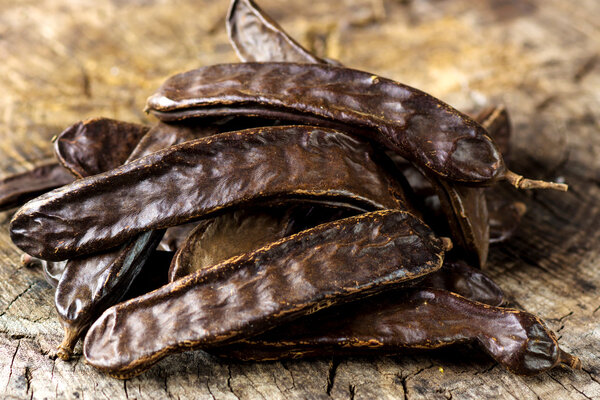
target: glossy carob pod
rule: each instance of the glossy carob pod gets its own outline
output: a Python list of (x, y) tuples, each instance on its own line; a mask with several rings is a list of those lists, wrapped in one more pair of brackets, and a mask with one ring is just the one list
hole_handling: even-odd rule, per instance
[(470, 300), (493, 306), (502, 306), (505, 302), (505, 296), (503, 290), (489, 277), (483, 273), (478, 268), (474, 268), (464, 261), (447, 256), (441, 269), (433, 273), (428, 275), (421, 281), (413, 286), (420, 288), (429, 288), (446, 290), (460, 295)]
[[(71, 356), (74, 347), (81, 336), (93, 321), (99, 317), (106, 309), (120, 301), (123, 297), (136, 277), (144, 270), (144, 266), (162, 238), (164, 231), (148, 231), (114, 250), (102, 253), (69, 260), (59, 280), (55, 293), (55, 304), (60, 321), (64, 329), (64, 337), (62, 343), (58, 346), (57, 357), (67, 361)], [(144, 273), (151, 274), (147, 269)]]
[(391, 292), (347, 305), (328, 309), (314, 315), (297, 320), (255, 337), (241, 340), (234, 344), (207, 350), (213, 354), (245, 360), (271, 360), (317, 356), (403, 353), (411, 349), (433, 349), (458, 343), (475, 342), (500, 364), (515, 374), (524, 375), (535, 375), (561, 365), (580, 369), (579, 359), (561, 350), (555, 335), (538, 317), (526, 312), (507, 308), (495, 307), (469, 300), (457, 294), (442, 290), (418, 288)]
[(55, 162), (40, 165), (24, 172), (19, 173), (7, 176), (0, 180), (0, 211), (23, 205), (26, 202), (40, 195), (56, 188), (70, 183), (74, 181), (72, 174), (61, 165)]
[(283, 126), (232, 132), (188, 142), (159, 151), (108, 172), (80, 180), (29, 202), (18, 211), (11, 222), (11, 238), (15, 244), (31, 255), (50, 260), (59, 260), (96, 252), (121, 244), (144, 231), (167, 228), (224, 211), (229, 207), (260, 202), (287, 202), (294, 200), (331, 204), (359, 210), (394, 208), (409, 209), (403, 197), (402, 189), (394, 178), (375, 161), (379, 157), (369, 145), (332, 130), (305, 126)]
[(227, 259), (243, 254), (306, 229), (312, 228), (320, 224), (356, 215), (356, 211), (339, 208), (331, 208), (323, 206), (309, 206), (297, 205), (290, 207), (252, 207), (223, 214), (210, 219), (190, 233), (174, 256), (169, 271), (169, 282), (173, 281), (200, 270), (208, 268)]
[(279, 24), (262, 11), (253, 0), (232, 0), (226, 19), (226, 27), (230, 41), (239, 59), (245, 62), (254, 62), (275, 61), (307, 63), (334, 63), (327, 60), (321, 59), (305, 49), (284, 31)]
[(519, 188), (548, 187), (565, 190), (567, 185), (528, 180), (506, 169), (500, 153), (483, 128), (472, 119), (439, 100), (419, 90), (369, 73), (331, 65), (284, 63), (244, 63), (214, 65), (182, 73), (169, 78), (147, 102), (147, 110), (163, 121), (175, 121), (188, 118), (211, 117), (230, 115), (255, 115), (259, 117), (304, 121), (338, 128), (343, 125), (346, 130), (376, 141), (418, 165), (448, 179), (475, 185), (488, 185), (500, 179), (506, 179)]
[(79, 122), (69, 127), (59, 134), (54, 142), (55, 154), (63, 166), (69, 170), (78, 178), (86, 177), (107, 171), (123, 164), (130, 156), (132, 152), (144, 135), (149, 131), (150, 127), (139, 124), (120, 121), (107, 118), (94, 118)]
[(168, 354), (194, 348), (203, 348), (224, 344), (252, 336), (294, 318), (315, 312), (320, 309), (385, 290), (433, 272), (441, 267), (445, 251), (451, 246), (449, 240), (437, 238), (421, 221), (407, 212), (396, 210), (381, 210), (317, 226), (180, 279), (148, 294), (117, 305), (106, 311), (92, 326), (86, 336), (84, 347), (86, 362), (115, 377), (125, 378), (138, 374)]
[[(57, 356), (64, 360), (69, 359), (78, 340), (96, 318), (109, 307), (123, 299), (128, 289), (140, 275), (154, 275), (147, 263), (165, 232), (165, 230), (144, 233), (113, 250), (69, 260), (63, 270), (64, 279), (59, 279), (55, 295), (55, 304), (60, 321), (64, 329), (64, 338), (57, 351)], [(82, 176), (87, 176), (86, 168), (90, 167), (90, 174), (102, 172), (99, 168), (113, 169), (125, 162), (131, 161), (160, 149), (215, 132), (214, 128), (201, 126), (195, 127), (159, 123), (150, 130), (143, 126), (104, 119), (97, 119), (77, 124), (65, 131), (64, 139), (89, 144), (86, 161), (81, 163), (73, 162), (69, 157), (73, 152), (64, 150), (70, 148), (67, 144), (57, 147), (57, 152), (62, 151), (65, 156), (64, 162), (77, 167)], [(115, 153), (104, 158), (102, 153), (107, 151)]]
[[(347, 210), (329, 210), (324, 207), (314, 207), (308, 211), (305, 207), (299, 206), (294, 209), (286, 209), (279, 207), (268, 209), (251, 208), (227, 213), (205, 221), (190, 233), (174, 256), (169, 269), (169, 283), (198, 271), (207, 269), (218, 263), (253, 250), (290, 235), (321, 224), (343, 218), (349, 214)], [(503, 304), (504, 294), (500, 287), (480, 271), (459, 260), (445, 259), (442, 268), (430, 274), (413, 285), (418, 287), (443, 289), (458, 293), (467, 298), (495, 306)]]

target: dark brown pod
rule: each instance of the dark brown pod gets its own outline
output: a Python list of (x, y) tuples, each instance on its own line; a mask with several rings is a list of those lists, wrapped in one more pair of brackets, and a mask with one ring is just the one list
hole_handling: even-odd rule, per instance
[(8, 176), (0, 180), (0, 211), (20, 206), (31, 199), (58, 187), (71, 183), (74, 179), (70, 172), (56, 162), (44, 164), (24, 172)]
[(279, 24), (262, 11), (253, 0), (232, 0), (226, 20), (226, 28), (232, 45), (240, 60), (247, 62), (282, 61), (286, 62), (327, 63), (328, 61), (319, 58), (305, 49), (286, 33)]
[(95, 118), (76, 123), (62, 132), (54, 142), (55, 152), (60, 162), (78, 178), (84, 177), (101, 173), (123, 164), (128, 158), (142, 137), (147, 133), (150, 128), (143, 125), (104, 118)]
[(342, 125), (349, 131), (376, 141), (418, 165), (450, 180), (477, 185), (488, 185), (503, 178), (520, 189), (545, 188), (568, 190), (566, 185), (526, 179), (506, 169), (500, 153), (483, 128), (472, 119), (439, 100), (417, 89), (371, 74), (338, 66), (317, 64), (273, 63), (243, 63), (214, 65), (190, 71), (170, 77), (148, 101), (146, 109), (165, 122), (193, 118), (244, 115), (290, 120), (338, 128)]
[(354, 212), (350, 210), (315, 206), (294, 206), (290, 207), (249, 207), (220, 215), (216, 217), (203, 221), (192, 231), (182, 243), (174, 257), (169, 272), (169, 282), (173, 281), (200, 270), (205, 269), (230, 258), (246, 253), (295, 233), (311, 228), (319, 224), (351, 216)]
[(503, 105), (497, 105), (493, 106), (489, 106), (480, 111), (475, 117), (475, 118), (481, 125), (485, 127), (502, 154), (505, 161), (510, 155), (510, 148), (511, 124), (508, 112)]
[(312, 313), (320, 309), (385, 290), (440, 269), (445, 250), (449, 248), (449, 241), (436, 238), (426, 225), (405, 211), (383, 210), (320, 225), (180, 279), (148, 294), (110, 308), (92, 325), (85, 339), (84, 354), (88, 363), (115, 377), (125, 378), (138, 374), (168, 354), (194, 348), (213, 346), (252, 336), (293, 318)]
[(470, 300), (493, 306), (502, 306), (505, 302), (505, 296), (503, 290), (490, 278), (481, 272), (481, 270), (472, 267), (462, 260), (454, 260), (447, 257), (441, 269), (433, 273), (428, 275), (421, 281), (414, 285), (415, 287), (424, 288), (440, 289), (452, 292), (460, 295)]
[(319, 64), (272, 63), (245, 63), (214, 65), (176, 75), (168, 79), (156, 93), (147, 100), (147, 109), (161, 119), (167, 121), (187, 118), (223, 115), (222, 106), (230, 116), (238, 107), (243, 116), (249, 113), (267, 117), (273, 112), (290, 115), (287, 119), (302, 121), (306, 115), (323, 123), (343, 124), (353, 132), (374, 140), (421, 166), (450, 179), (475, 183), (488, 183), (503, 176), (505, 171), (501, 155), (483, 128), (472, 119), (422, 91), (364, 72), (341, 67)]
[[(139, 276), (149, 256), (163, 236), (164, 230), (142, 233), (127, 244), (100, 254), (69, 260), (64, 267), (64, 277), (57, 285), (55, 296), (55, 304), (60, 321), (65, 331), (63, 341), (59, 346), (57, 354), (63, 360), (69, 359), (80, 336), (99, 315), (109, 307), (121, 300), (133, 281)], [(172, 126), (160, 123), (148, 131), (132, 151), (130, 141), (126, 147), (130, 153), (129, 160), (133, 160), (167, 146), (179, 143), (204, 133), (203, 129), (194, 130), (190, 127)], [(115, 151), (121, 155), (108, 157), (101, 163), (92, 163), (91, 168), (102, 168), (113, 169), (122, 164), (126, 150), (122, 147)], [(112, 138), (131, 137), (129, 124), (121, 125), (115, 121), (108, 122), (112, 130), (109, 130)], [(79, 129), (83, 136), (102, 137), (98, 129), (107, 122), (99, 119), (97, 123), (91, 122)], [(102, 150), (103, 146), (93, 146), (88, 150), (91, 159), (102, 158), (102, 154), (96, 154), (91, 150)], [(80, 164), (80, 173), (85, 177), (87, 164)], [(115, 147), (126, 143), (113, 139)], [(120, 126), (124, 132), (117, 131)]]
[(527, 210), (527, 206), (523, 203), (518, 201), (509, 201), (504, 197), (498, 198), (498, 196), (491, 193), (486, 193), (486, 197), (488, 205), (489, 213), (490, 239), (490, 244), (500, 243), (505, 241), (512, 237), (516, 231), (521, 221)]
[[(476, 265), (482, 268), (485, 266), (489, 249), (491, 222), (489, 217), (488, 194), (498, 190), (494, 186), (486, 188), (478, 188), (459, 184), (441, 179), (436, 175), (423, 170), (423, 174), (427, 177), (438, 197), (442, 210), (446, 216), (453, 239), (456, 243), (457, 247), (463, 250), (463, 256)], [(489, 107), (478, 114), (475, 118), (487, 131), (494, 140), (498, 138), (502, 144), (502, 150), (508, 151), (508, 140), (511, 129), (507, 111), (503, 106)], [(513, 232), (521, 217), (516, 220), (503, 219), (506, 228), (498, 226), (498, 219), (494, 219), (495, 231)]]
[(226, 133), (177, 145), (154, 153), (106, 173), (79, 180), (63, 188), (46, 194), (28, 203), (18, 211), (11, 222), (11, 238), (16, 245), (31, 255), (50, 260), (59, 260), (96, 252), (116, 246), (144, 231), (167, 228), (201, 218), (230, 207), (262, 201), (274, 202), (295, 200), (323, 202), (361, 210), (393, 208), (407, 209), (402, 192), (395, 179), (374, 160), (378, 157), (370, 146), (333, 130), (302, 126), (289, 126), (255, 129)]
[(121, 300), (135, 278), (141, 271), (144, 265), (162, 237), (163, 231), (151, 231), (143, 234), (116, 250), (97, 255), (69, 260), (59, 281), (55, 295), (55, 304), (62, 324), (65, 330), (64, 338), (58, 349), (57, 355), (62, 359), (69, 359), (73, 349), (80, 336), (97, 317), (109, 307)]
[(244, 360), (266, 360), (347, 354), (352, 355), (370, 353), (391, 354), (413, 349), (433, 349), (457, 343), (476, 342), (500, 364), (515, 374), (524, 375), (535, 375), (561, 365), (580, 369), (579, 359), (561, 350), (555, 336), (538, 317), (526, 312), (505, 308), (495, 307), (468, 300), (457, 294), (435, 289), (415, 289), (401, 292), (396, 291), (347, 305), (328, 309), (314, 315), (297, 320), (260, 335), (228, 346), (210, 349), (211, 353)]

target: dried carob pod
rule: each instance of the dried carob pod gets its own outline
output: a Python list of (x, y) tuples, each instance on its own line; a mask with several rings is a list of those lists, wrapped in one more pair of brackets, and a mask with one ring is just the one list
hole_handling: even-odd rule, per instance
[(241, 340), (234, 344), (207, 350), (214, 354), (245, 360), (270, 360), (316, 356), (374, 354), (392, 354), (414, 349), (433, 349), (457, 343), (475, 342), (500, 364), (515, 374), (524, 375), (535, 375), (560, 365), (580, 369), (579, 359), (561, 350), (555, 336), (538, 317), (523, 311), (491, 306), (469, 300), (459, 295), (447, 291), (435, 289), (407, 289), (402, 291), (395, 291), (350, 304), (325, 310), (317, 314), (297, 320), (255, 337)]
[(110, 308), (92, 325), (85, 339), (84, 354), (88, 363), (115, 377), (126, 378), (141, 372), (168, 354), (186, 349), (207, 347), (230, 342), (257, 334), (293, 318), (312, 313), (320, 309), (385, 290), (433, 272), (441, 267), (444, 253), (450, 246), (449, 240), (439, 239), (418, 219), (406, 212), (397, 210), (384, 210), (364, 214), (317, 226), (180, 279), (148, 294)]
[(102, 314), (107, 308), (120, 301), (130, 287), (133, 281), (141, 272), (146, 262), (152, 254), (162, 237), (163, 231), (150, 231), (143, 234), (115, 250), (99, 254), (69, 260), (59, 280), (55, 294), (55, 305), (62, 325), (64, 329), (64, 337), (62, 342), (58, 347), (57, 356), (65, 360), (69, 359), (76, 343), (92, 322)]
[(31, 199), (56, 188), (71, 183), (74, 179), (70, 172), (57, 162), (52, 162), (40, 165), (24, 172), (7, 176), (0, 180), (0, 211), (20, 206)]
[(51, 260), (59, 260), (100, 251), (121, 244), (144, 231), (167, 228), (201, 218), (230, 207), (262, 201), (279, 202), (294, 200), (322, 202), (362, 210), (392, 208), (409, 209), (397, 181), (374, 160), (379, 157), (370, 146), (333, 130), (302, 126), (288, 126), (253, 129), (222, 134), (181, 144), (159, 151), (103, 174), (81, 179), (57, 191), (48, 193), (28, 203), (19, 210), (11, 222), (11, 237), (14, 243), (29, 254)]
[(164, 121), (175, 121), (191, 118), (244, 115), (299, 121), (345, 129), (378, 142), (418, 165), (448, 179), (475, 185), (488, 185), (503, 179), (520, 188), (550, 188), (566, 190), (567, 185), (528, 180), (506, 169), (500, 153), (483, 128), (472, 119), (439, 100), (419, 90), (369, 73), (331, 65), (283, 63), (244, 63), (214, 65), (182, 73), (169, 78), (147, 102), (147, 110)]
[(79, 122), (69, 127), (59, 134), (54, 142), (54, 149), (59, 161), (78, 178), (86, 177), (107, 171), (123, 164), (130, 156), (135, 147), (150, 128), (143, 125), (104, 118), (95, 118)]
[(253, 0), (233, 0), (230, 4), (229, 12), (226, 18), (226, 27), (230, 41), (239, 58), (245, 62), (282, 61), (286, 62), (327, 63), (334, 63), (327, 60), (321, 59), (305, 49), (286, 33), (279, 24), (262, 11)]
[[(173, 282), (195, 272), (211, 268), (213, 265), (261, 247), (290, 235), (323, 223), (343, 218), (350, 211), (341, 209), (331, 210), (321, 207), (314, 207), (307, 211), (305, 207), (299, 206), (292, 209), (278, 207), (264, 208), (249, 208), (224, 214), (205, 221), (193, 230), (182, 244), (173, 258), (169, 271), (169, 281)], [(441, 269), (430, 274), (413, 285), (420, 287), (445, 289), (462, 295), (469, 299), (495, 306), (503, 304), (504, 294), (500, 287), (480, 271), (459, 260), (446, 259)]]

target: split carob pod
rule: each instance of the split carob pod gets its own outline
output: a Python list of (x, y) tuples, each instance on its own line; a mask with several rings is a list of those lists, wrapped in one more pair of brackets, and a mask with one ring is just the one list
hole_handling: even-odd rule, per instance
[(206, 221), (191, 231), (181, 245), (173, 258), (169, 271), (169, 282), (177, 280), (197, 271), (203, 270), (228, 259), (246, 253), (300, 231), (311, 228), (322, 223), (329, 222), (351, 216), (355, 211), (341, 208), (333, 209), (325, 207), (299, 205), (290, 207), (249, 207), (220, 215)]
[(555, 335), (538, 317), (526, 312), (507, 308), (495, 307), (469, 300), (459, 295), (443, 290), (418, 288), (395, 291), (338, 307), (333, 307), (276, 328), (259, 336), (243, 339), (231, 345), (208, 349), (212, 354), (244, 360), (270, 360), (316, 356), (374, 354), (393, 354), (411, 350), (433, 349), (458, 343), (475, 342), (500, 364), (515, 374), (524, 375), (535, 375), (560, 365), (580, 369), (579, 359), (561, 350)]
[(55, 154), (60, 162), (78, 178), (94, 175), (107, 171), (123, 164), (128, 158), (141, 139), (148, 131), (150, 127), (139, 124), (120, 121), (107, 118), (94, 118), (79, 122), (69, 127), (59, 134), (54, 141)]
[(437, 238), (421, 221), (407, 212), (399, 210), (380, 210), (320, 225), (182, 278), (145, 295), (111, 307), (92, 326), (85, 337), (84, 354), (87, 363), (115, 377), (126, 378), (140, 373), (168, 354), (190, 349), (222, 345), (258, 334), (288, 320), (315, 312), (320, 309), (383, 291), (433, 272), (441, 267), (445, 251), (451, 247), (450, 240)]
[[(169, 283), (198, 271), (209, 269), (214, 265), (233, 257), (238, 256), (305, 229), (311, 228), (319, 224), (343, 218), (349, 211), (341, 209), (335, 210), (327, 210), (323, 207), (307, 211), (305, 207), (299, 206), (294, 209), (285, 209), (277, 206), (267, 210), (263, 208), (248, 208), (220, 215), (209, 220), (194, 229), (182, 244), (174, 256), (169, 269)], [(455, 292), (473, 300), (496, 306), (503, 304), (504, 294), (501, 288), (480, 271), (459, 260), (450, 260), (446, 258), (442, 267), (414, 284), (419, 287), (439, 288)]]
[(79, 180), (27, 203), (16, 213), (11, 222), (11, 237), (14, 243), (30, 255), (51, 260), (59, 260), (96, 252), (119, 245), (145, 231), (166, 228), (209, 216), (232, 207), (260, 202), (274, 203), (296, 201), (336, 205), (360, 211), (391, 208), (409, 209), (399, 184), (376, 160), (380, 157), (370, 145), (333, 130), (306, 126), (280, 126), (225, 133), (184, 143), (156, 152), (108, 172)]
[(19, 173), (7, 176), (0, 180), (0, 211), (6, 210), (15, 207), (20, 206), (31, 199), (36, 197), (41, 194), (67, 184), (72, 183), (74, 179), (70, 172), (57, 162), (52, 162), (40, 165), (24, 172)]
[(550, 188), (566, 190), (566, 185), (526, 179), (506, 169), (500, 153), (483, 128), (472, 119), (439, 100), (417, 89), (365, 72), (337, 66), (319, 64), (269, 63), (220, 64), (201, 68), (170, 77), (148, 101), (145, 109), (164, 121), (177, 121), (189, 118), (246, 115), (253, 115), (264, 118), (277, 118), (333, 127), (369, 138), (396, 152), (416, 164), (450, 180), (476, 185), (489, 185), (504, 178), (519, 188)]
[[(105, 252), (71, 259), (66, 264), (57, 285), (55, 296), (55, 304), (60, 321), (65, 331), (63, 341), (58, 347), (57, 356), (64, 360), (69, 360), (76, 343), (92, 322), (108, 308), (121, 300), (139, 275), (156, 273), (146, 264), (164, 235), (164, 230), (143, 233), (118, 247)], [(193, 128), (180, 126), (170, 126), (160, 123), (151, 129), (146, 129), (144, 126), (103, 119), (97, 119), (83, 123), (79, 123), (66, 130), (67, 135), (60, 135), (64, 140), (91, 144), (86, 152), (87, 156), (84, 162), (71, 162), (73, 151), (68, 151), (69, 145), (56, 147), (58, 153), (63, 152), (65, 163), (74, 165), (82, 177), (88, 175), (86, 168), (90, 168), (90, 175), (102, 172), (99, 168), (114, 169), (124, 162), (131, 161), (167, 146), (188, 140), (205, 132), (204, 127), (198, 127), (196, 132), (192, 132)], [(104, 151), (112, 151), (116, 154), (102, 159)]]

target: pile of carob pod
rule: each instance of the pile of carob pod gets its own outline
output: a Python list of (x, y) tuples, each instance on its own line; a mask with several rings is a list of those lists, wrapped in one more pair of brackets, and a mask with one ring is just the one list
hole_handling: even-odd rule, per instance
[(207, 66), (170, 77), (147, 101), (146, 110), (160, 120), (152, 127), (101, 118), (76, 123), (54, 139), (59, 162), (4, 179), (0, 184), (2, 207), (22, 205), (10, 223), (11, 240), (28, 254), (25, 261), (42, 263), (48, 281), (56, 286), (55, 304), (66, 335), (57, 355), (68, 360), (78, 339), (85, 337), (83, 353), (87, 362), (114, 377), (125, 378), (137, 375), (168, 354), (198, 348), (218, 356), (249, 360), (264, 360), (345, 354), (387, 354), (471, 342), (486, 350), (497, 362), (516, 374), (532, 375), (560, 365), (578, 368), (579, 360), (560, 349), (555, 336), (537, 316), (503, 306), (503, 291), (479, 270), (486, 262), (489, 243), (509, 238), (526, 209), (523, 204), (506, 201), (494, 185), (504, 180), (520, 189), (539, 188), (566, 190), (566, 185), (525, 179), (506, 168), (503, 156), (508, 152), (509, 120), (503, 107), (492, 107), (471, 118), (420, 90), (315, 56), (294, 41), (250, 0), (233, 0), (227, 18), (228, 35), (242, 63)]

